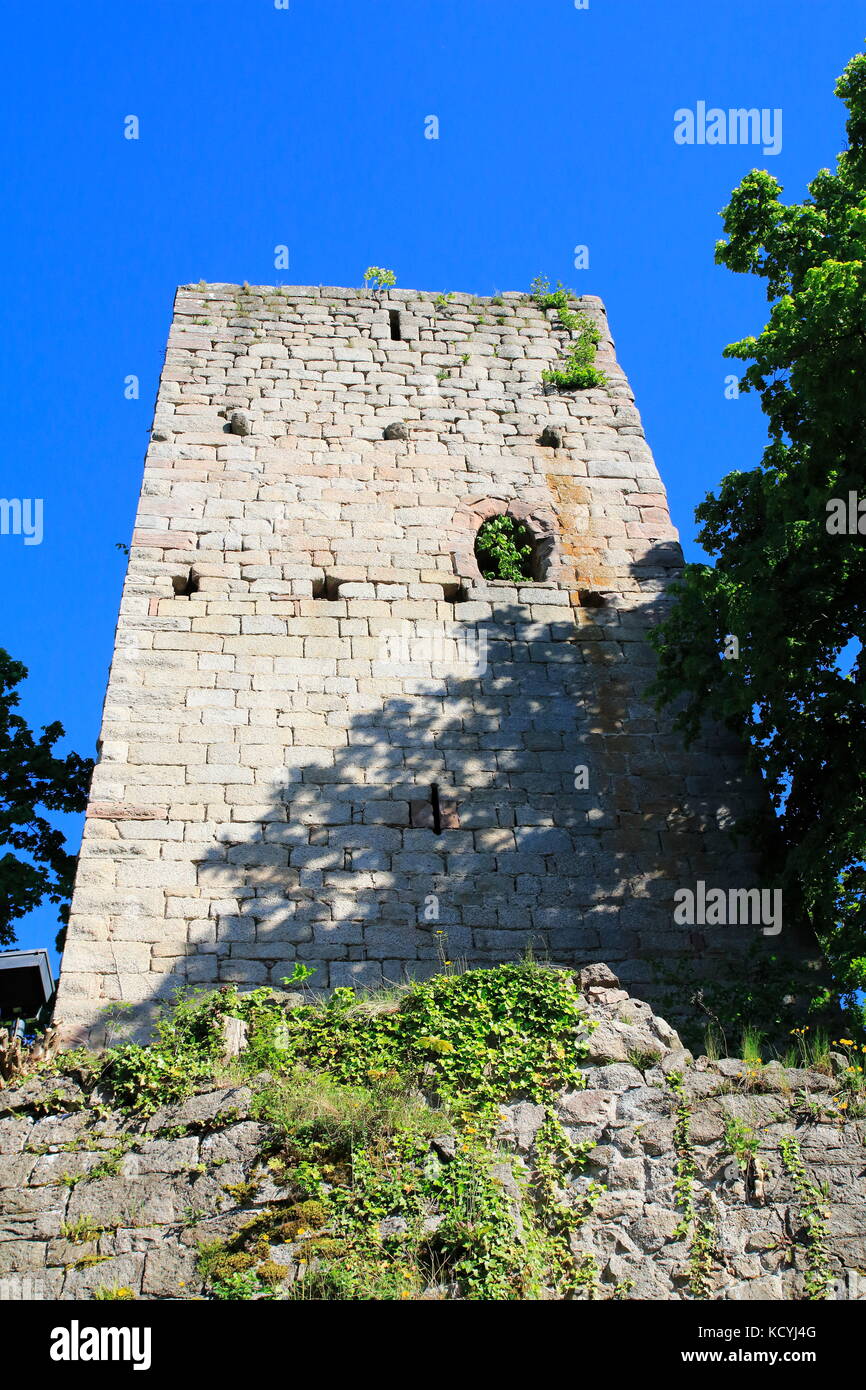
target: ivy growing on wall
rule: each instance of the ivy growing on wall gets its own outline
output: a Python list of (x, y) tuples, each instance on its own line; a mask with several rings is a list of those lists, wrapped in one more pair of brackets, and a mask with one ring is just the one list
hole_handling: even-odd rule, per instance
[[(234, 987), (181, 999), (165, 1013), (154, 1044), (120, 1043), (97, 1059), (69, 1052), (63, 1062), (122, 1105), (133, 1124), (215, 1077), (247, 1078), (256, 1091), (252, 1110), (267, 1134), (246, 1181), (222, 1189), (239, 1207), (253, 1201), (264, 1181), (281, 1191), (231, 1234), (200, 1245), (197, 1271), (211, 1299), (393, 1300), (429, 1296), (481, 1300), (621, 1296), (601, 1287), (596, 1257), (580, 1248), (579, 1230), (604, 1189), (582, 1175), (590, 1146), (570, 1139), (555, 1111), (559, 1091), (582, 1086), (589, 1029), (573, 974), (526, 962), (436, 977), (366, 999), (339, 987), (324, 1001), (284, 1003), (280, 993), (263, 987), (242, 994)], [(499, 1147), (496, 1138), (505, 1106), (517, 1096), (545, 1107), (535, 1173)], [(223, 1058), (225, 1018), (240, 1018), (247, 1026), (247, 1048), (229, 1064)], [(278, 1257), (292, 1244), (306, 1277), (287, 1284), (289, 1269)], [(302, 965), (288, 984), (303, 984)]]

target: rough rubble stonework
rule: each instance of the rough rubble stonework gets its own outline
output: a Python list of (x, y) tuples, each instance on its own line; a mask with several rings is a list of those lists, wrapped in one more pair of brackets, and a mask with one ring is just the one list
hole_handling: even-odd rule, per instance
[[(744, 785), (737, 745), (716, 733), (688, 751), (643, 698), (654, 660), (644, 636), (682, 559), (660, 479), (597, 298), (578, 303), (600, 327), (605, 388), (551, 394), (541, 374), (564, 356), (568, 336), (554, 314), (519, 293), (494, 301), (393, 289), (380, 298), (360, 289), (206, 286), (178, 290), (129, 561), (56, 1011), (66, 1037), (92, 1036), (107, 1004), (129, 1001), (146, 1022), (155, 1000), (186, 984), (278, 982), (298, 959), (317, 968), (315, 986), (369, 985), (435, 970), (443, 931), (449, 955), (477, 964), (511, 959), (528, 945), (561, 963), (607, 958), (630, 985), (651, 996), (655, 960), (732, 960), (761, 930), (675, 926), (671, 913), (678, 886), (755, 887), (761, 882), (748, 851), (727, 830), (754, 792)], [(528, 525), (538, 580), (518, 585), (482, 581), (473, 551), (481, 521), (506, 510)], [(440, 835), (431, 826), (431, 785), (438, 785), (443, 814)]]
[[(606, 967), (597, 964), (580, 973), (586, 1016), (596, 1021), (584, 1067), (586, 1089), (562, 1092), (555, 1105), (571, 1139), (593, 1144), (574, 1196), (592, 1182), (606, 1185), (595, 1208), (571, 1238), (576, 1257), (592, 1256), (598, 1279), (587, 1297), (656, 1300), (692, 1298), (692, 1239), (677, 1233), (684, 1213), (674, 1188), (678, 1159), (675, 1077), (682, 1076), (682, 1097), (688, 1110), (696, 1217), (712, 1231), (703, 1299), (798, 1300), (805, 1298), (811, 1246), (802, 1203), (782, 1160), (781, 1140), (796, 1136), (809, 1181), (820, 1189), (826, 1248), (826, 1298), (866, 1299), (866, 1208), (863, 1177), (866, 1121), (832, 1118), (838, 1083), (824, 1073), (690, 1057), (672, 1028), (642, 1001), (629, 997)], [(258, 1082), (201, 1092), (142, 1121), (89, 1103), (73, 1081), (38, 1077), (0, 1094), (0, 1287), (9, 1298), (87, 1299), (100, 1289), (126, 1288), (142, 1299), (189, 1299), (206, 1293), (195, 1267), (199, 1245), (230, 1238), (259, 1213), (292, 1201), (268, 1170), (267, 1127), (249, 1117)], [(534, 1172), (536, 1137), (544, 1108), (519, 1099), (502, 1109), (500, 1180), (517, 1197), (518, 1179)], [(306, 1246), (321, 1230), (268, 1250), (290, 1284), (316, 1265)], [(758, 1137), (759, 1183), (735, 1158), (724, 1137), (729, 1116)], [(103, 1230), (89, 1239), (69, 1239), (86, 1217)], [(125, 1148), (111, 1175), (87, 1174)], [(423, 1297), (450, 1297), (448, 1288), (431, 1287)], [(382, 1235), (395, 1235), (394, 1218), (385, 1218)]]

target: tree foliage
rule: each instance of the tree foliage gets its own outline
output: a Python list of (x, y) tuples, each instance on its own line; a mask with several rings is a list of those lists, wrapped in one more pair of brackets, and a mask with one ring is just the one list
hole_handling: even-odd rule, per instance
[(28, 674), (25, 667), (0, 648), (0, 848), (7, 850), (0, 857), (0, 946), (15, 942), (14, 922), (46, 899), (60, 906), (59, 920), (66, 921), (77, 859), (66, 851), (64, 834), (50, 824), (43, 812), (81, 812), (85, 807), (93, 762), (74, 753), (59, 758), (53, 748), (65, 732), (59, 721), (49, 725), (36, 737), (16, 709), (21, 699), (16, 688)]
[[(766, 781), (776, 812), (773, 830), (762, 839), (785, 891), (786, 917), (792, 907), (813, 923), (844, 995), (865, 985), (866, 722), (863, 647), (866, 612), (866, 534), (833, 534), (827, 523), (831, 504), (866, 486), (866, 53), (852, 58), (835, 89), (848, 108), (848, 147), (838, 158), (835, 172), (819, 171), (801, 204), (783, 205), (780, 184), (767, 172), (753, 171), (743, 179), (723, 213), (726, 238), (717, 244), (716, 261), (734, 271), (763, 277), (772, 308), (763, 331), (727, 347), (725, 355), (748, 363), (740, 388), (759, 393), (770, 436), (759, 467), (730, 473), (697, 509), (700, 542), (716, 565), (687, 565), (671, 611), (653, 637), (661, 661), (655, 691), (660, 704), (679, 698), (678, 726), (691, 738), (705, 716), (720, 719), (739, 733)], [(720, 660), (726, 633), (739, 637), (739, 660)]]

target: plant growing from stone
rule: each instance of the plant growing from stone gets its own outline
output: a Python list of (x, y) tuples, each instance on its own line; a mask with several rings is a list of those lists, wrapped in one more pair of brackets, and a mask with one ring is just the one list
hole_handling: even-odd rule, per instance
[(555, 308), (559, 310), (566, 309), (572, 292), (559, 280), (555, 290), (551, 290), (550, 283), (547, 277), (539, 275), (531, 282), (530, 291), (531, 296), (541, 309)]
[(750, 1162), (756, 1157), (760, 1142), (759, 1137), (752, 1128), (739, 1119), (733, 1116), (727, 1116), (725, 1120), (725, 1145), (734, 1157), (741, 1171), (745, 1172)]
[(393, 287), (396, 283), (396, 274), (392, 270), (375, 266), (369, 266), (364, 273), (364, 285), (377, 293), (386, 288)]
[(705, 1219), (698, 1219), (695, 1224), (689, 1259), (689, 1290), (697, 1298), (705, 1299), (710, 1296), (712, 1267), (715, 1253), (715, 1233), (712, 1223)]
[(594, 365), (596, 352), (600, 339), (598, 327), (584, 314), (568, 315), (573, 322), (573, 330), (577, 335), (565, 360), (559, 368), (547, 369), (542, 372), (542, 379), (560, 390), (582, 390), (604, 385), (606, 381), (604, 373)]
[(684, 1090), (682, 1073), (673, 1072), (668, 1077), (668, 1086), (675, 1099), (675, 1125), (673, 1143), (677, 1157), (675, 1166), (674, 1189), (683, 1217), (674, 1231), (674, 1237), (681, 1239), (688, 1237), (692, 1229), (696, 1216), (694, 1181), (697, 1172), (691, 1135), (691, 1109)]
[(98, 1239), (102, 1233), (103, 1229), (91, 1215), (83, 1215), (73, 1221), (62, 1223), (60, 1232), (61, 1237), (73, 1243), (83, 1243)]
[(530, 564), (532, 553), (531, 538), (526, 526), (507, 515), (490, 517), (480, 527), (476, 538), (475, 549), (483, 578), (518, 583), (532, 578)]
[(254, 1271), (238, 1271), (214, 1282), (211, 1287), (212, 1297), (217, 1300), (247, 1301), (263, 1299), (273, 1299), (275, 1295), (273, 1288)]
[(807, 1269), (804, 1281), (807, 1299), (818, 1301), (828, 1298), (832, 1287), (829, 1258), (826, 1202), (821, 1190), (808, 1178), (799, 1143), (795, 1136), (785, 1136), (780, 1139), (779, 1144), (783, 1167), (790, 1178), (801, 1203), (800, 1215), (806, 1234), (806, 1249)]
[(603, 372), (594, 365), (600, 334), (598, 328), (585, 313), (577, 313), (568, 308), (572, 292), (559, 281), (553, 291), (546, 277), (537, 276), (531, 286), (531, 296), (541, 309), (556, 308), (559, 323), (573, 335), (573, 341), (566, 358), (560, 367), (541, 372), (543, 381), (562, 390), (587, 389), (605, 384), (606, 378)]

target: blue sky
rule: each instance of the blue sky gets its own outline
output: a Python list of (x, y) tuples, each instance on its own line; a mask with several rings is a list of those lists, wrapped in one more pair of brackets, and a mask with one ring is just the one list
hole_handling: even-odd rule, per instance
[[(0, 237), (6, 279), (0, 305), (4, 349), (0, 496), (44, 500), (44, 537), (40, 546), (0, 535), (4, 604), (0, 644), (30, 669), (21, 710), (34, 725), (61, 719), (71, 747), (91, 755), (97, 735), (125, 561), (115, 543), (129, 540), (175, 285), (194, 281), (355, 285), (371, 262), (395, 268), (399, 286), (478, 293), (524, 289), (539, 272), (605, 300), (620, 359), (629, 375), (689, 558), (697, 558), (693, 509), (725, 472), (754, 465), (765, 442), (763, 419), (753, 399), (726, 400), (724, 344), (760, 328), (767, 314), (762, 285), (713, 266), (713, 251), (729, 192), (752, 166), (771, 169), (792, 201), (844, 145), (844, 110), (832, 93), (835, 79), (866, 36), (866, 5), (842, 0), (781, 0), (713, 5), (674, 0), (544, 0), (290, 0), (286, 10), (267, 0), (8, 0), (3, 10), (6, 69), (0, 93), (0, 158), (5, 195)], [(783, 149), (775, 156), (750, 146), (676, 145), (673, 112), (698, 104), (783, 110)], [(21, 945), (54, 943), (54, 910), (46, 907), (21, 924)], [(289, 270), (274, 270), (274, 247), (289, 246)], [(139, 376), (140, 399), (124, 399), (124, 380)], [(577, 245), (589, 247), (589, 269), (572, 267)], [(424, 139), (426, 116), (439, 117), (439, 140)], [(128, 115), (139, 117), (140, 139), (123, 138)]]

